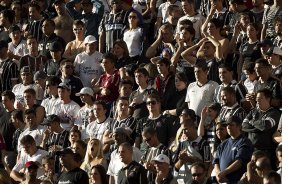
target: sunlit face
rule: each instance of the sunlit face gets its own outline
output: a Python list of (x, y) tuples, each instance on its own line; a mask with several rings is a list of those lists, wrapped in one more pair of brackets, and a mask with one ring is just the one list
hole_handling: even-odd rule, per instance
[(107, 59), (103, 59), (101, 65), (102, 63), (102, 66), (105, 72), (109, 72), (113, 70), (114, 68), (114, 64), (111, 60)]
[(193, 8), (192, 4), (191, 4), (186, 1), (182, 1), (181, 3), (182, 7), (184, 13), (187, 14), (191, 12), (192, 10), (193, 12)]
[(275, 25), (275, 30), (276, 34), (281, 35), (282, 33), (282, 22), (277, 21)]
[(132, 154), (131, 150), (130, 150), (124, 146), (119, 146), (118, 151), (120, 158), (123, 163), (126, 162), (127, 162), (132, 159)]
[(85, 30), (83, 26), (79, 25), (73, 25), (73, 32), (75, 35), (76, 36), (80, 36), (84, 35)]
[(135, 76), (135, 80), (137, 84), (138, 86), (139, 84), (139, 86), (147, 83), (148, 77), (148, 76), (143, 75), (145, 74), (140, 73), (136, 73), (134, 74)]
[(157, 69), (160, 74), (163, 74), (169, 72), (169, 66), (165, 65), (167, 64), (162, 63), (158, 63), (157, 65)]
[(131, 12), (128, 17), (128, 20), (129, 24), (136, 25), (134, 26), (138, 25), (138, 20), (139, 22), (137, 14), (135, 12)]
[(94, 53), (95, 52), (97, 47), (97, 43), (95, 42), (91, 43), (86, 43), (85, 45), (85, 49), (86, 53), (90, 55)]
[(219, 123), (219, 124), (216, 125), (216, 135), (218, 138), (218, 139), (222, 141), (222, 140), (226, 139), (227, 135), (228, 137), (227, 128)]
[(36, 115), (32, 113), (30, 114), (28, 114), (24, 116), (24, 120), (28, 128), (34, 128), (36, 125)]
[(191, 172), (192, 178), (193, 181), (197, 181), (199, 184), (203, 184), (204, 183), (206, 179), (205, 172), (203, 168), (198, 166), (195, 166), (191, 168)]
[(21, 76), (22, 82), (24, 85), (28, 85), (32, 83), (33, 79), (33, 77), (31, 73), (27, 72), (23, 73), (21, 73)]
[(94, 115), (96, 118), (100, 118), (105, 116), (107, 109), (104, 109), (102, 105), (99, 104), (95, 104), (93, 108)]
[(36, 148), (36, 147), (35, 143), (31, 144), (28, 144), (22, 145), (22, 147), (25, 153), (27, 153), (29, 155), (35, 152)]
[(195, 66), (194, 71), (195, 77), (197, 81), (201, 81), (207, 77), (207, 71), (204, 71), (202, 68), (196, 67)]
[(260, 92), (261, 93), (257, 93), (256, 98), (257, 104), (259, 108), (260, 108), (266, 105), (266, 104), (270, 104), (270, 99), (265, 97), (264, 93)]
[(11, 100), (8, 96), (2, 96), (2, 103), (5, 109), (13, 107), (14, 101), (15, 100)]
[(32, 19), (36, 19), (40, 14), (40, 12), (34, 7), (29, 7), (29, 15)]
[(91, 181), (92, 179), (92, 183), (96, 183), (101, 182), (101, 176), (98, 170), (99, 169), (93, 168), (91, 171), (90, 176)]
[(117, 109), (119, 113), (126, 113), (124, 114), (128, 113), (129, 102), (126, 100), (119, 100), (117, 105)]
[(70, 142), (74, 142), (79, 140), (80, 138), (79, 139), (79, 134), (76, 132), (70, 132)]
[(37, 51), (38, 49), (38, 44), (35, 38), (31, 38), (33, 39), (27, 39), (27, 47), (29, 51)]
[(124, 49), (122, 47), (117, 44), (116, 43), (113, 47), (113, 54), (117, 56), (118, 58), (123, 56), (124, 54)]
[(24, 101), (27, 105), (31, 105), (35, 104), (36, 98), (35, 96), (30, 93), (25, 93), (23, 94), (24, 100)]
[(175, 85), (176, 89), (180, 91), (186, 88), (187, 84), (188, 83), (186, 83), (178, 78), (179, 77), (175, 77)]
[(129, 97), (132, 92), (132, 85), (128, 84), (122, 84), (122, 87), (121, 85), (119, 92), (121, 97), (122, 96)]
[(207, 31), (209, 35), (214, 35), (217, 30), (216, 25), (215, 27), (214, 23), (209, 22), (207, 27)]

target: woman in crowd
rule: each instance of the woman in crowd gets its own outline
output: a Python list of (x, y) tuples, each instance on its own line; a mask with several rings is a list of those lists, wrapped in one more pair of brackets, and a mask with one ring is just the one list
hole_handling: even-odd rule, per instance
[(91, 171), (89, 177), (90, 178), (89, 183), (92, 184), (107, 184), (108, 182), (108, 177), (107, 177), (105, 168), (101, 165), (97, 164), (99, 165), (94, 165), (91, 169)]
[(87, 149), (84, 161), (81, 166), (81, 169), (85, 170), (87, 173), (91, 174), (91, 168), (96, 165), (102, 165), (104, 168), (105, 170), (107, 167), (107, 162), (103, 155), (103, 146), (100, 140), (95, 138), (93, 138), (88, 142)]
[(71, 143), (70, 147), (73, 148), (75, 142), (79, 140), (81, 140), (81, 132), (79, 131), (77, 126), (74, 126), (70, 131), (69, 137), (70, 145)]
[(117, 58), (117, 60), (115, 64), (116, 69), (119, 69), (128, 65), (132, 63), (131, 60), (130, 56), (129, 58), (129, 53), (126, 42), (122, 40), (117, 40), (114, 42), (113, 49), (113, 53)]

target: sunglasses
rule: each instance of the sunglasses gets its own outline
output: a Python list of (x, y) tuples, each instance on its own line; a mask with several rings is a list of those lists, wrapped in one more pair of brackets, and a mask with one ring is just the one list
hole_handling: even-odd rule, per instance
[(148, 105), (156, 105), (157, 102), (155, 101), (149, 101), (145, 103)]

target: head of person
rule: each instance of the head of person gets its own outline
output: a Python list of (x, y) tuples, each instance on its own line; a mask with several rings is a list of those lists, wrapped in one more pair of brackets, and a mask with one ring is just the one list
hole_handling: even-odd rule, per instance
[(249, 14), (244, 12), (242, 12), (241, 14), (240, 12), (239, 21), (242, 27), (247, 28), (247, 26), (251, 23)]
[(81, 140), (76, 140), (78, 141), (75, 141), (72, 147), (74, 153), (78, 153), (82, 158), (84, 158), (86, 153), (87, 148), (87, 144), (85, 142)]
[(110, 3), (111, 3), (111, 7), (112, 11), (117, 12), (119, 12), (122, 8), (121, 4), (121, 0), (111, 0)]
[(71, 87), (68, 83), (62, 82), (57, 86), (58, 91), (58, 95), (61, 100), (69, 100), (70, 98), (71, 91)]
[(82, 37), (84, 35), (85, 29), (85, 25), (83, 21), (79, 20), (75, 20), (73, 23), (73, 33), (74, 33), (76, 37)]
[(256, 171), (258, 175), (258, 176), (263, 177), (266, 175), (267, 175), (268, 172), (272, 170), (271, 162), (268, 157), (262, 157), (258, 159), (257, 160), (255, 163)]
[(79, 96), (82, 102), (85, 103), (93, 102), (93, 97), (94, 93), (92, 89), (88, 87), (85, 87), (81, 89), (79, 93), (76, 93), (76, 96)]
[(218, 8), (223, 6), (223, 0), (210, 0), (211, 4), (211, 5), (215, 5), (217, 9)]
[(186, 41), (184, 42), (189, 42), (193, 40), (194, 40), (195, 34), (195, 28), (194, 30), (193, 26), (185, 26), (184, 28), (184, 26), (180, 28), (180, 33), (179, 37), (180, 39)]
[(13, 112), (12, 110), (11, 117), (11, 122), (15, 127), (16, 129), (20, 127), (22, 125), (24, 125), (23, 112), (24, 111), (18, 110), (14, 110)]
[(103, 158), (103, 145), (101, 141), (99, 139), (93, 138), (94, 139), (90, 139), (87, 145), (86, 156), (85, 154), (85, 159), (84, 159), (86, 163), (92, 163), (90, 162), (97, 158), (99, 158), (97, 159)]
[(43, 22), (42, 27), (42, 32), (47, 36), (49, 36), (54, 33), (55, 29), (55, 22), (51, 19), (47, 19)]
[(182, 130), (184, 135), (186, 136), (187, 140), (192, 141), (193, 141), (198, 137), (197, 135), (197, 131), (196, 126), (194, 121), (188, 119), (184, 121), (183, 122), (181, 125)]
[(71, 128), (69, 136), (69, 140), (71, 144), (72, 147), (74, 143), (75, 142), (81, 139), (81, 133), (78, 129), (77, 126), (75, 126)]
[(22, 82), (24, 85), (28, 85), (33, 83), (33, 77), (31, 69), (29, 66), (26, 66), (22, 67), (20, 71), (20, 75), (22, 80)]
[(206, 168), (205, 164), (202, 162), (196, 162), (192, 164), (191, 169), (192, 180), (198, 184), (205, 184), (206, 180), (207, 171)]
[(254, 40), (258, 38), (259, 30), (259, 28), (257, 24), (253, 23), (249, 23), (247, 26), (247, 37)]
[(42, 167), (44, 171), (45, 172), (49, 172), (54, 173), (55, 165), (55, 158), (52, 156), (46, 155), (48, 156), (43, 157), (42, 160)]
[(130, 80), (128, 80), (124, 79), (126, 80), (121, 80), (119, 86), (119, 96), (129, 97), (132, 92), (133, 88), (133, 82)]
[(14, 11), (7, 9), (0, 12), (0, 26), (6, 27), (8, 29), (10, 25), (12, 25), (14, 21), (15, 14)]
[(266, 157), (267, 157), (267, 155), (264, 151), (258, 150), (256, 151), (254, 151), (251, 158), (251, 162), (257, 163), (256, 162), (259, 158)]
[(214, 58), (214, 54), (216, 51), (216, 47), (211, 43), (213, 42), (207, 41), (205, 43), (204, 41), (203, 52), (203, 56), (207, 59)]
[(27, 48), (29, 51), (29, 55), (30, 53), (34, 53), (38, 52), (38, 43), (35, 37), (34, 37), (30, 35), (30, 36), (27, 37), (27, 42), (26, 40), (27, 44)]
[(25, 163), (25, 166), (27, 170), (26, 174), (26, 178), (29, 179), (36, 179), (37, 175), (37, 172), (39, 167), (37, 163), (32, 161), (29, 161)]
[(215, 34), (219, 34), (222, 27), (222, 24), (220, 20), (216, 18), (212, 18), (212, 20), (211, 18), (207, 26), (207, 31), (209, 35), (214, 36)]
[(188, 120), (192, 120), (194, 123), (196, 120), (196, 116), (195, 111), (191, 109), (185, 108), (185, 110), (184, 108), (179, 116), (180, 120), (180, 124), (181, 124), (185, 121)]
[(121, 0), (121, 8), (126, 11), (130, 10), (133, 4), (133, 0)]
[(276, 17), (275, 20), (274, 24), (275, 26), (274, 30), (275, 29), (276, 36), (277, 35), (281, 36), (282, 34), (282, 18), (280, 17)]
[(240, 137), (242, 125), (242, 121), (239, 117), (235, 116), (230, 116), (232, 117), (229, 117), (225, 123), (227, 124), (227, 131), (229, 135), (233, 138), (237, 138), (239, 135)]
[(39, 4), (35, 2), (31, 3), (30, 4), (28, 10), (29, 15), (33, 20), (37, 20), (41, 17), (40, 13), (41, 15), (41, 8)]
[(62, 57), (63, 51), (63, 47), (61, 43), (57, 41), (55, 41), (51, 43), (49, 47), (50, 54), (52, 58), (56, 61), (60, 61)]
[(279, 47), (275, 47), (273, 48), (272, 48), (267, 51), (269, 65), (270, 64), (275, 66), (281, 64), (282, 60), (282, 51)]
[(254, 7), (258, 7), (263, 6), (264, 2), (264, 0), (252, 0), (252, 4)]
[(121, 146), (120, 144), (118, 148), (118, 152), (121, 162), (122, 162), (126, 164), (130, 164), (128, 163), (132, 162), (133, 150), (133, 148), (131, 144), (127, 142), (122, 143)]
[(263, 179), (263, 184), (281, 184), (281, 177), (278, 173), (274, 171), (270, 171)]
[(99, 119), (100, 118), (104, 118), (106, 117), (107, 107), (106, 103), (104, 101), (98, 100), (99, 101), (95, 101), (94, 104), (93, 110), (94, 114), (95, 117)]
[(20, 1), (13, 1), (11, 5), (11, 11), (12, 9), (15, 13), (15, 17), (20, 17), (22, 12), (22, 5)]
[(255, 65), (255, 69), (257, 76), (258, 76), (262, 78), (269, 77), (271, 74), (272, 70), (271, 66), (266, 59), (258, 59), (257, 61), (256, 59)]
[(183, 11), (185, 15), (195, 11), (195, 1), (193, 0), (181, 0), (181, 3)]
[(215, 120), (219, 115), (220, 114), (221, 106), (219, 103), (213, 103), (209, 105), (207, 111), (207, 115), (210, 119), (211, 120)]
[(188, 84), (188, 80), (186, 74), (183, 72), (178, 72), (180, 73), (176, 73), (175, 76), (175, 86), (178, 91), (181, 91), (187, 88)]
[(140, 21), (136, 11), (134, 10), (130, 12), (128, 18), (128, 22), (130, 26), (138, 27), (140, 23), (139, 24)]
[(74, 71), (73, 61), (72, 63), (71, 61), (67, 59), (63, 59), (60, 63), (60, 70), (63, 76), (67, 78), (73, 75)]
[(152, 127), (146, 127), (142, 132), (142, 138), (145, 143), (150, 147), (157, 147), (159, 144), (159, 142), (156, 129)]
[(113, 45), (113, 53), (118, 59), (123, 58), (127, 58), (129, 57), (129, 53), (128, 48), (126, 42), (120, 39), (119, 39), (115, 41)]
[(152, 161), (156, 169), (157, 173), (165, 173), (169, 171), (170, 167), (170, 160), (168, 156), (164, 154), (160, 154), (158, 155), (152, 159)]
[(273, 47), (273, 41), (267, 38), (263, 40), (257, 45), (260, 47), (261, 54), (264, 56), (265, 60), (268, 56), (267, 53), (269, 50), (269, 49)]
[(106, 171), (104, 167), (104, 166), (97, 164), (99, 165), (95, 165), (91, 168), (90, 175), (90, 183), (99, 183), (104, 184), (108, 183), (108, 177), (106, 173)]
[(160, 57), (165, 58), (167, 58), (169, 60), (172, 58), (173, 54), (172, 50), (169, 48), (165, 47), (162, 51)]
[(39, 71), (35, 72), (35, 73), (33, 77), (33, 82), (34, 80), (35, 84), (39, 85), (42, 89), (45, 89), (45, 83), (47, 76), (47, 74), (43, 71)]
[(106, 73), (112, 73), (110, 72), (114, 71), (115, 67), (116, 59), (115, 55), (111, 53), (105, 53), (102, 58), (102, 62), (101, 64), (103, 68)]
[(37, 126), (36, 119), (36, 114), (35, 110), (31, 109), (28, 109), (24, 111), (24, 122), (25, 122), (27, 127), (30, 128), (35, 128)]
[(221, 101), (223, 106), (232, 107), (236, 102), (236, 94), (235, 89), (229, 86), (224, 88), (223, 88), (221, 92)]
[(254, 68), (255, 68), (255, 63), (252, 62), (248, 63), (242, 66), (244, 67), (242, 68), (243, 72), (247, 78), (248, 80), (253, 81), (257, 79), (257, 75)]
[(193, 22), (188, 19), (183, 19), (185, 20), (181, 20), (179, 23), (179, 26), (180, 30), (185, 27), (187, 27), (192, 26), (193, 28)]
[(7, 53), (8, 49), (8, 43), (6, 41), (2, 40), (0, 40), (0, 58), (3, 59), (7, 59), (8, 55)]
[(229, 136), (227, 132), (227, 125), (223, 123), (219, 122), (216, 124), (216, 135), (219, 140), (222, 141), (228, 138)]
[(278, 147), (276, 149), (276, 156), (280, 167), (282, 163), (282, 145), (278, 145)]
[(97, 38), (96, 40), (95, 36), (92, 35), (88, 35), (84, 40), (85, 50), (88, 55), (91, 55), (96, 51), (97, 47)]
[(2, 103), (5, 109), (8, 110), (12, 110), (13, 108), (13, 107), (15, 100), (15, 95), (12, 91), (8, 90), (7, 90), (3, 92), (2, 92), (1, 96), (2, 100)]
[(229, 84), (233, 79), (233, 71), (232, 67), (228, 65), (223, 63), (224, 64), (220, 64), (219, 67), (219, 77), (221, 82), (227, 84)]
[(117, 128), (115, 128), (113, 133), (113, 137), (115, 144), (116, 145), (118, 146), (125, 142), (128, 142), (130, 138), (131, 130), (129, 128), (119, 127)]
[(54, 1), (53, 5), (57, 14), (60, 15), (65, 15), (66, 11), (65, 6), (65, 1), (63, 0), (55, 0), (55, 3)]
[(148, 71), (144, 68), (139, 68), (137, 69), (136, 69), (134, 73), (135, 79), (136, 82), (138, 86), (142, 86), (147, 85), (148, 79), (149, 79), (149, 75)]
[(60, 127), (61, 120), (60, 117), (54, 114), (50, 114), (52, 115), (48, 115), (45, 119), (43, 123), (40, 125), (44, 125), (47, 126), (50, 131), (52, 132), (56, 132), (56, 129), (57, 131)]
[(160, 97), (156, 94), (151, 94), (147, 97), (146, 102), (147, 108), (151, 114), (152, 113), (154, 112), (156, 113), (160, 112), (161, 108), (161, 104)]
[(272, 105), (270, 105), (272, 97), (272, 92), (268, 89), (265, 88), (257, 91), (256, 100), (258, 107), (259, 108), (262, 110), (266, 110)]
[(61, 83), (61, 79), (59, 77), (55, 76), (48, 76), (45, 82), (46, 93), (52, 95), (50, 94), (55, 94), (55, 96), (58, 92), (58, 88), (57, 88), (60, 83)]
[(168, 16), (173, 18), (174, 19), (179, 19), (181, 16), (181, 10), (179, 6), (174, 4), (170, 4), (172, 5), (169, 5), (167, 10)]
[(161, 58), (157, 63), (157, 67), (159, 74), (163, 74), (165, 75), (169, 73), (170, 69), (170, 65), (171, 63), (169, 59), (165, 58)]
[(15, 44), (17, 44), (21, 41), (22, 37), (21, 32), (22, 34), (20, 27), (16, 25), (12, 25), (11, 27), (10, 25), (9, 32), (9, 37), (13, 40), (11, 41)]
[(239, 8), (237, 7), (244, 5), (244, 1), (242, 0), (230, 0), (229, 3), (229, 7), (230, 5), (229, 10), (233, 12), (238, 12), (239, 10)]
[(117, 112), (120, 116), (122, 114), (124, 115), (128, 115), (129, 111), (129, 98), (124, 96), (122, 96), (118, 98), (117, 101)]
[(33, 88), (29, 88), (27, 89), (23, 92), (23, 96), (25, 104), (29, 106), (31, 106), (35, 104), (36, 104), (36, 92)]
[(160, 28), (160, 29), (162, 36), (162, 41), (165, 43), (171, 43), (173, 40), (173, 36), (174, 30), (172, 26), (172, 25), (165, 23), (167, 24), (163, 24)]
[(24, 135), (20, 141), (20, 143), (25, 153), (29, 155), (34, 155), (32, 154), (36, 153), (37, 149), (35, 140), (34, 139), (31, 135), (25, 135), (25, 137)]
[(63, 167), (67, 170), (69, 170), (73, 169), (77, 166), (75, 160), (74, 155), (75, 155), (71, 148), (66, 148), (61, 151), (57, 151), (56, 154), (58, 157), (59, 155), (59, 160), (62, 167)]
[(197, 81), (201, 81), (199, 82), (207, 80), (208, 74), (208, 68), (207, 64), (205, 60), (197, 60), (195, 65), (194, 68), (194, 72), (196, 80)]
[(87, 14), (91, 13), (93, 8), (93, 4), (91, 0), (82, 0), (81, 4), (82, 6), (83, 11)]

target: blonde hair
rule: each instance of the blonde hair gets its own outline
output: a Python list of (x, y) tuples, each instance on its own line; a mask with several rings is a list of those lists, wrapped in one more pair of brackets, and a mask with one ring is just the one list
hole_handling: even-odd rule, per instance
[(103, 145), (101, 141), (98, 139), (94, 138), (90, 140), (89, 141), (87, 145), (87, 148), (86, 152), (85, 159), (84, 159), (86, 163), (87, 163), (91, 162), (94, 158), (93, 159), (91, 153), (91, 149), (92, 145), (91, 144), (96, 141), (98, 142), (98, 145), (93, 148), (96, 149), (97, 149), (97, 153), (96, 157), (101, 158), (103, 158)]

